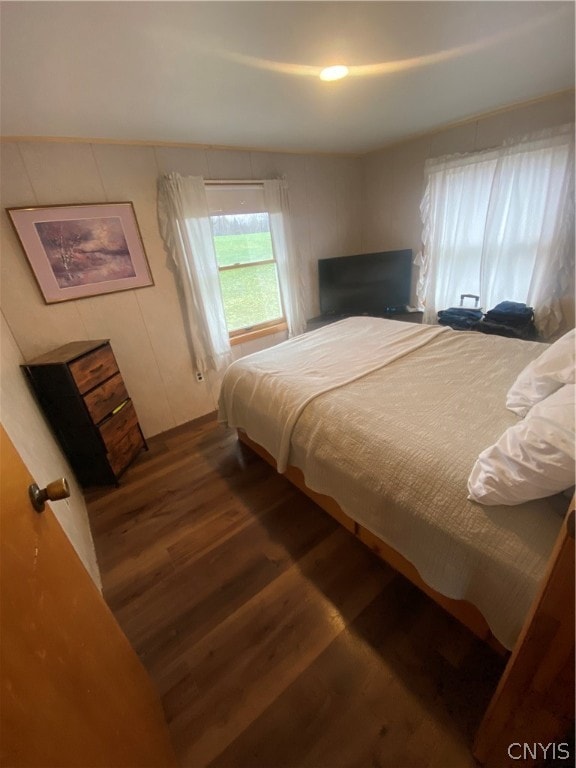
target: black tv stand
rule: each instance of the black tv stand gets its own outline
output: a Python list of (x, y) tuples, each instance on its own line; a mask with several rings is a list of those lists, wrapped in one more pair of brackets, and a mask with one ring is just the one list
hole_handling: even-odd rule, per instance
[[(422, 323), (423, 312), (417, 311), (410, 312), (393, 310), (377, 315), (365, 312), (365, 316), (377, 317), (397, 320), (405, 322), (418, 323)], [(340, 320), (355, 316), (363, 316), (362, 314), (355, 315), (345, 314), (328, 314), (326, 315), (320, 315), (307, 321), (306, 332), (312, 331)]]

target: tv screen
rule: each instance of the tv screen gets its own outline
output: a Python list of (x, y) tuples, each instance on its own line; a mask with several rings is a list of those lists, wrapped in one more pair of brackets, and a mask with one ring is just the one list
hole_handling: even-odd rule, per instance
[(322, 315), (359, 315), (364, 314), (377, 316), (404, 310), (410, 302), (411, 287), (412, 249), (401, 250), (323, 259), (318, 260), (320, 307)]

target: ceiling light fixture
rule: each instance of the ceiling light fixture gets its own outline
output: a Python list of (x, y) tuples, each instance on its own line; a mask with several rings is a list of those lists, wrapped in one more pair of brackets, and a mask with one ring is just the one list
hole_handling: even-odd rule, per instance
[(341, 65), (337, 65), (333, 66), (327, 67), (321, 71), (319, 76), (321, 80), (326, 81), (333, 81), (341, 79), (347, 76), (349, 73), (348, 67)]

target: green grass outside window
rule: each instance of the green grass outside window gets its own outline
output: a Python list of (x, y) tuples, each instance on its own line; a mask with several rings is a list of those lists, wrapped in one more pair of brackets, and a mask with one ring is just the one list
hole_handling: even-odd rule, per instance
[[(275, 262), (270, 264), (258, 264), (237, 269), (220, 271), (220, 280), (228, 331), (233, 331), (282, 318), (282, 310)], [(273, 258), (270, 232), (258, 232), (249, 234), (219, 235), (214, 237), (217, 260), (220, 267), (238, 264), (248, 264)]]

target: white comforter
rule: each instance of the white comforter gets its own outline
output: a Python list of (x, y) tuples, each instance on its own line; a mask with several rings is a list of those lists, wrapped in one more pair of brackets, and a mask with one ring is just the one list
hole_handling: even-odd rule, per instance
[(237, 361), (226, 371), (220, 397), (220, 418), (230, 426), (241, 428), (275, 458), (282, 472), (288, 463), (302, 468), (308, 487), (333, 497), (348, 515), (373, 532), (413, 563), (428, 584), (446, 596), (470, 601), (481, 610), (496, 637), (511, 649), (541, 579), (561, 521), (557, 499), (535, 502), (517, 507), (486, 507), (467, 501), (466, 480), (477, 455), (518, 418), (505, 409), (505, 393), (518, 372), (543, 349), (539, 344), (457, 331), (435, 326), (422, 326), (372, 318), (350, 318)]

